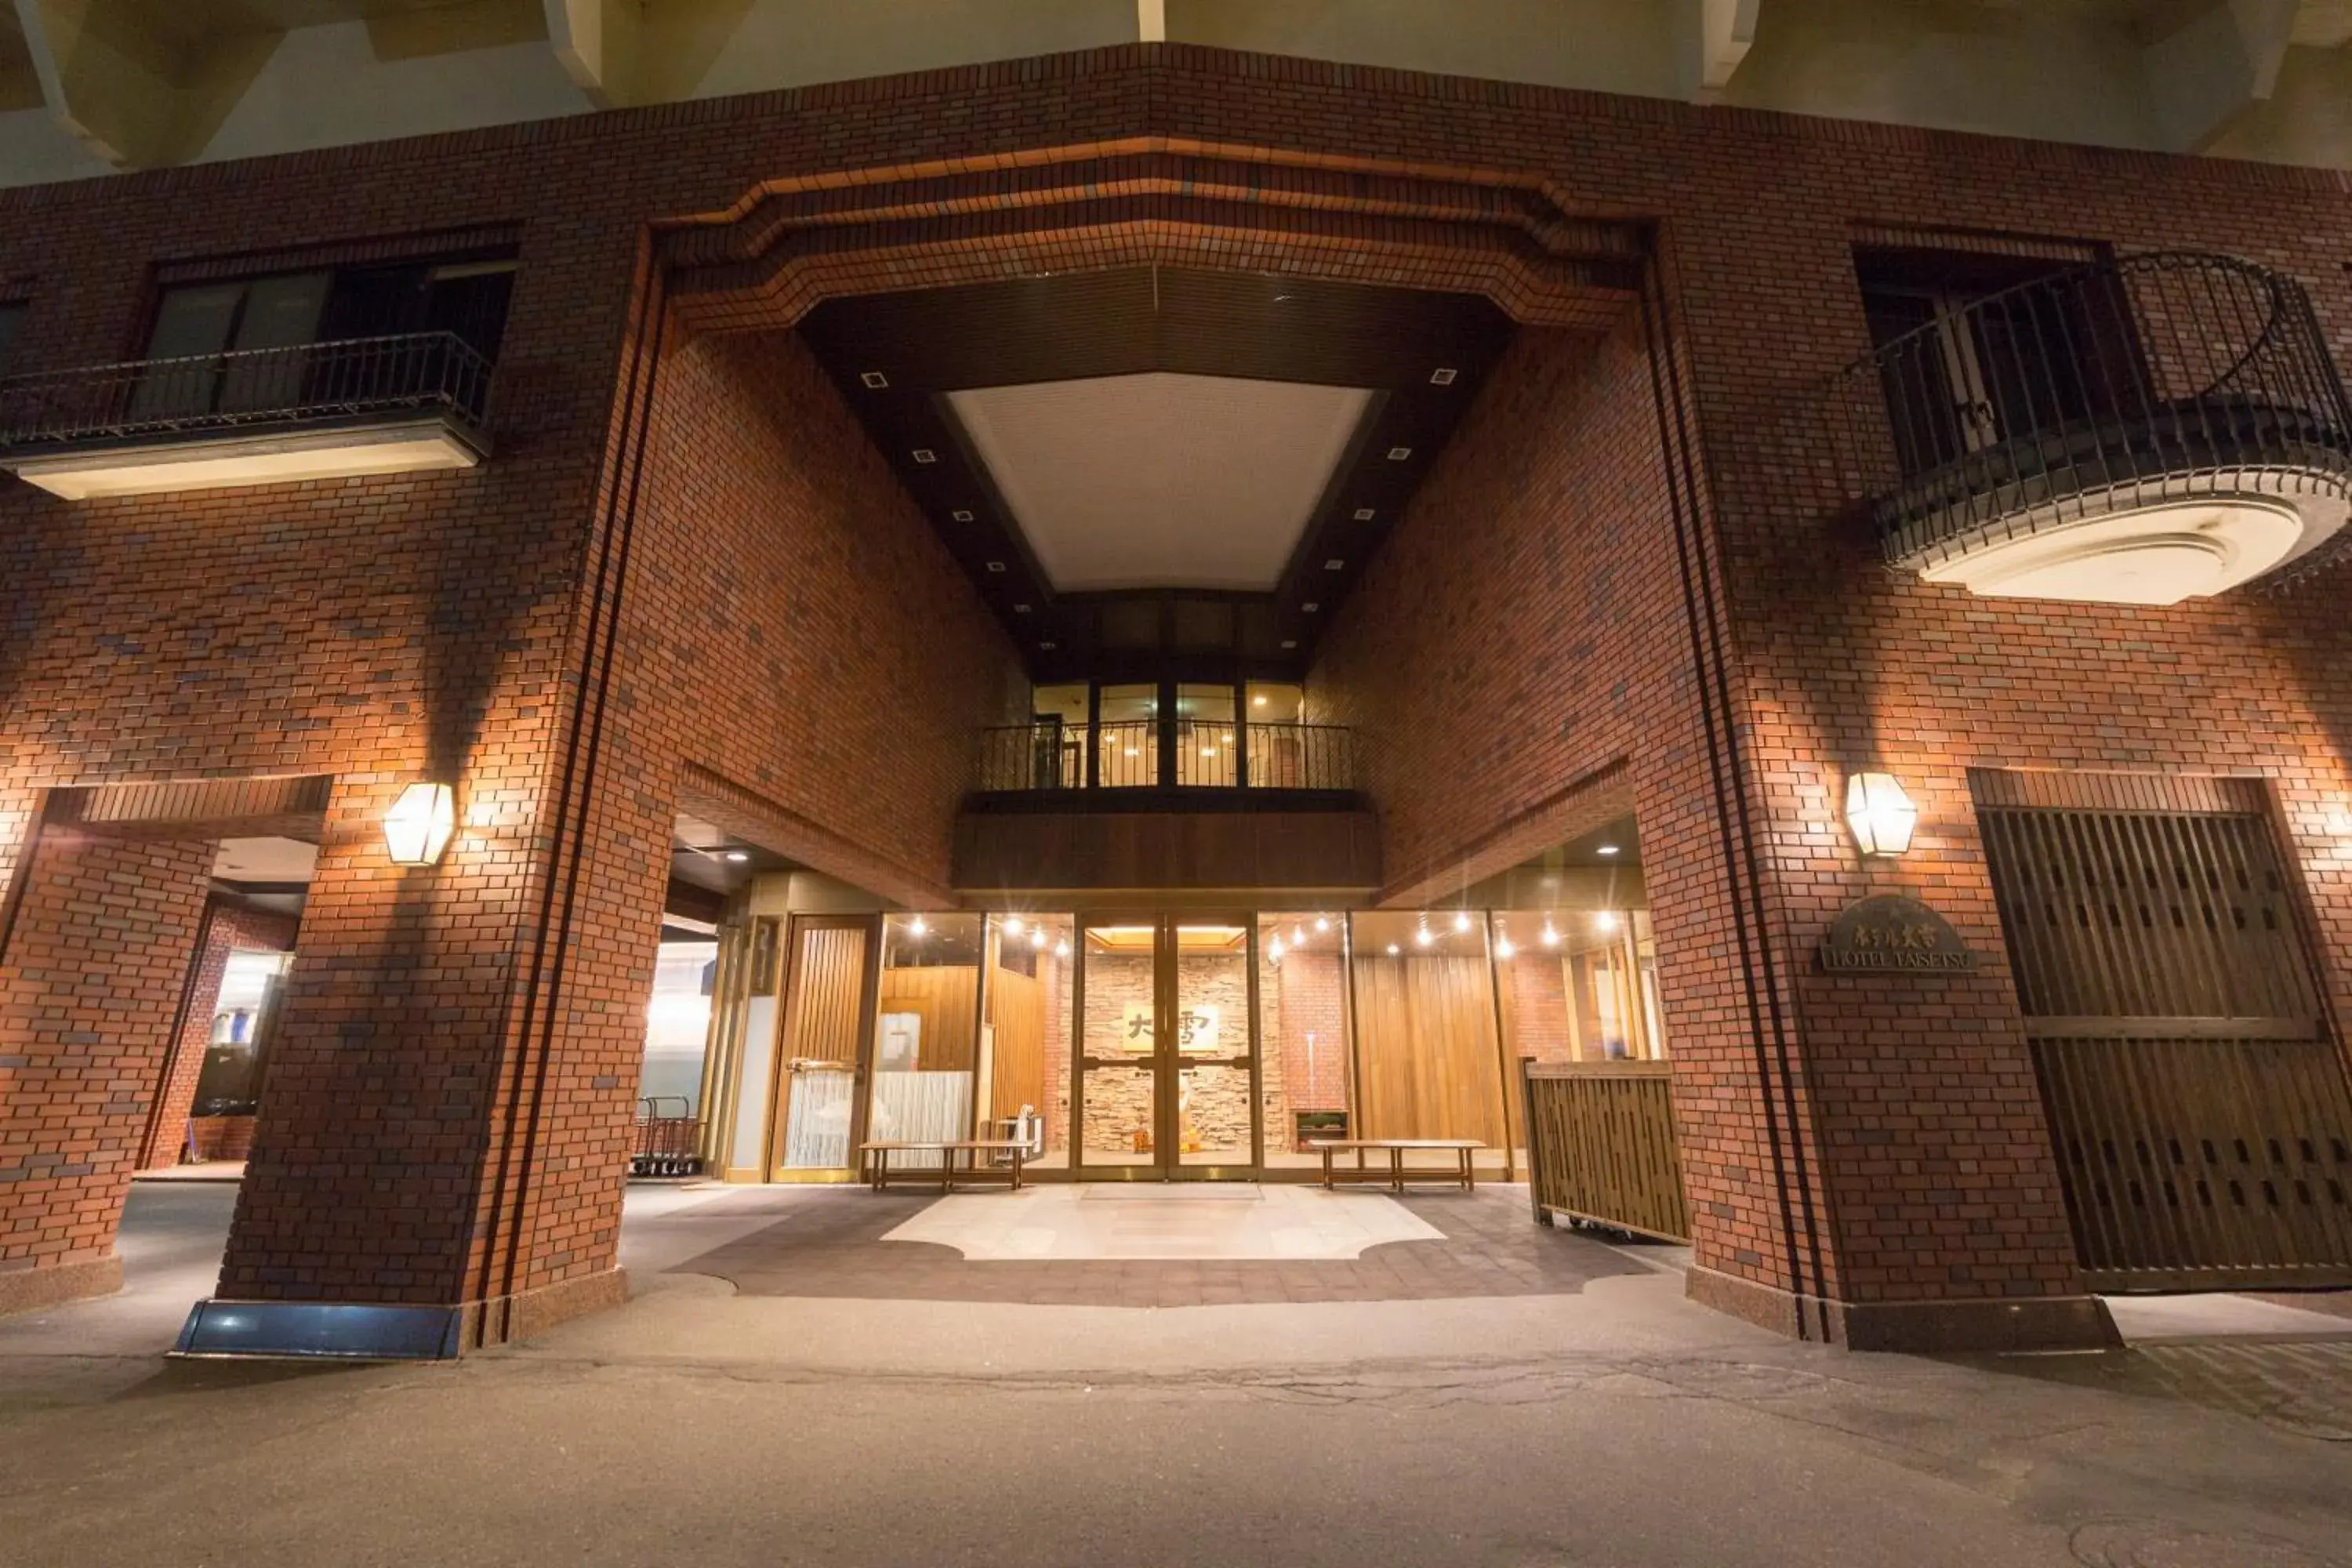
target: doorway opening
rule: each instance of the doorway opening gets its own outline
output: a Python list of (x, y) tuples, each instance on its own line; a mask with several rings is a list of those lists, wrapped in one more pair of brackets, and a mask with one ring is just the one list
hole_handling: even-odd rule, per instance
[(1084, 924), (1078, 1001), (1083, 1018), (1075, 1113), (1081, 1174), (1115, 1179), (1211, 1179), (1253, 1175), (1263, 1163), (1255, 925), (1244, 915), (1089, 918)]

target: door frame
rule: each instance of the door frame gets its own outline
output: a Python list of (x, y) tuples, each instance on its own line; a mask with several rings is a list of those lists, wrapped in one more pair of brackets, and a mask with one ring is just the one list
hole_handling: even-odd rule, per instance
[[(1264, 1067), (1260, 1024), (1258, 932), (1255, 913), (1218, 910), (1147, 910), (1111, 909), (1077, 911), (1074, 916), (1071, 1052), (1070, 1173), (1076, 1181), (1260, 1181), (1265, 1175)], [(1246, 1058), (1251, 1129), (1249, 1161), (1245, 1165), (1188, 1165), (1182, 1163), (1178, 1103), (1182, 1058), (1176, 1026), (1180, 926), (1229, 922), (1243, 931), (1242, 957), (1245, 967)], [(1145, 1070), (1151, 1075), (1153, 1160), (1148, 1164), (1092, 1164), (1086, 1160), (1087, 1014), (1087, 934), (1093, 928), (1148, 923), (1152, 929), (1153, 1048), (1146, 1063), (1117, 1064), (1111, 1070)], [(1237, 1066), (1234, 1057), (1220, 1057), (1213, 1061)]]
[[(793, 914), (788, 917), (784, 932), (783, 975), (779, 994), (776, 1044), (771, 1066), (770, 1108), (762, 1160), (765, 1181), (777, 1184), (838, 1184), (856, 1181), (860, 1166), (858, 1148), (866, 1134), (872, 1055), (875, 1044), (884, 918), (879, 914)], [(857, 1036), (851, 1069), (851, 1112), (845, 1162), (842, 1166), (790, 1170), (782, 1167), (785, 1128), (790, 1113), (790, 1032), (802, 980), (803, 932), (824, 930), (859, 930), (866, 937), (860, 969)]]

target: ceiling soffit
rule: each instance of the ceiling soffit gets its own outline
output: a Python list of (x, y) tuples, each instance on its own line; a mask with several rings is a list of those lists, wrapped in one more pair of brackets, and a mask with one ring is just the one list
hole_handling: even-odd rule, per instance
[(1152, 372), (1140, 374), (972, 389), (948, 394), (950, 407), (1056, 592), (1202, 587), (1265, 593), (1276, 590), (1334, 471), (1348, 453), (1375, 394), (1364, 389)]
[[(807, 318), (802, 332), (916, 501), (1009, 631), (1038, 679), (1168, 666), (1244, 668), (1268, 673), (1304, 670), (1317, 640), (1452, 431), (1513, 329), (1500, 310), (1478, 295), (1342, 284), (1250, 272), (1137, 268), (832, 300)], [(1275, 578), (1273, 591), (1058, 592), (950, 402), (958, 392), (1151, 375), (1226, 378), (1371, 393), (1315, 501)]]

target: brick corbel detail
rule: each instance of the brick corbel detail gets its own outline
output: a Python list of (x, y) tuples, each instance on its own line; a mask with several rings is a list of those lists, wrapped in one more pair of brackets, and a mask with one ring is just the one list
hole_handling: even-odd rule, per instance
[(788, 328), (824, 298), (990, 281), (1052, 272), (1150, 265), (1255, 270), (1353, 282), (1481, 293), (1517, 321), (1598, 331), (1627, 309), (1647, 239), (1643, 224), (1578, 213), (1553, 182), (1491, 171), (1297, 153), (1161, 137), (1140, 137), (990, 159), (941, 161), (762, 183), (726, 211), (656, 225), (678, 321), (691, 331)]

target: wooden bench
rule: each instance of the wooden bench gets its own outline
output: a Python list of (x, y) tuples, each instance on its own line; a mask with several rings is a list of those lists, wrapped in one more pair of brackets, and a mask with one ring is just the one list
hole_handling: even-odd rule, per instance
[[(1381, 1183), (1402, 1194), (1407, 1180), (1443, 1181), (1457, 1184), (1465, 1192), (1475, 1190), (1474, 1155), (1486, 1145), (1475, 1140), (1424, 1139), (1311, 1139), (1308, 1145), (1322, 1154), (1322, 1184), (1328, 1190), (1341, 1183)], [(1419, 1151), (1440, 1151), (1454, 1153), (1457, 1163), (1452, 1173), (1432, 1170), (1410, 1171), (1403, 1163), (1405, 1153)], [(1366, 1151), (1387, 1151), (1390, 1159), (1386, 1170), (1366, 1164)], [(1349, 1149), (1357, 1152), (1353, 1169), (1335, 1167), (1334, 1155)]]
[[(975, 1139), (938, 1141), (882, 1140), (860, 1144), (864, 1178), (877, 1193), (886, 1190), (895, 1174), (898, 1180), (936, 1181), (942, 1193), (950, 1192), (957, 1180), (971, 1183), (1004, 1182), (1013, 1191), (1020, 1190), (1028, 1144), (1021, 1140)], [(895, 1173), (891, 1170), (891, 1155), (910, 1152), (938, 1153), (940, 1162), (936, 1169), (902, 1167)], [(982, 1165), (977, 1158), (982, 1154), (1004, 1157), (1005, 1163)], [(955, 1163), (959, 1152), (966, 1157), (961, 1169)]]

